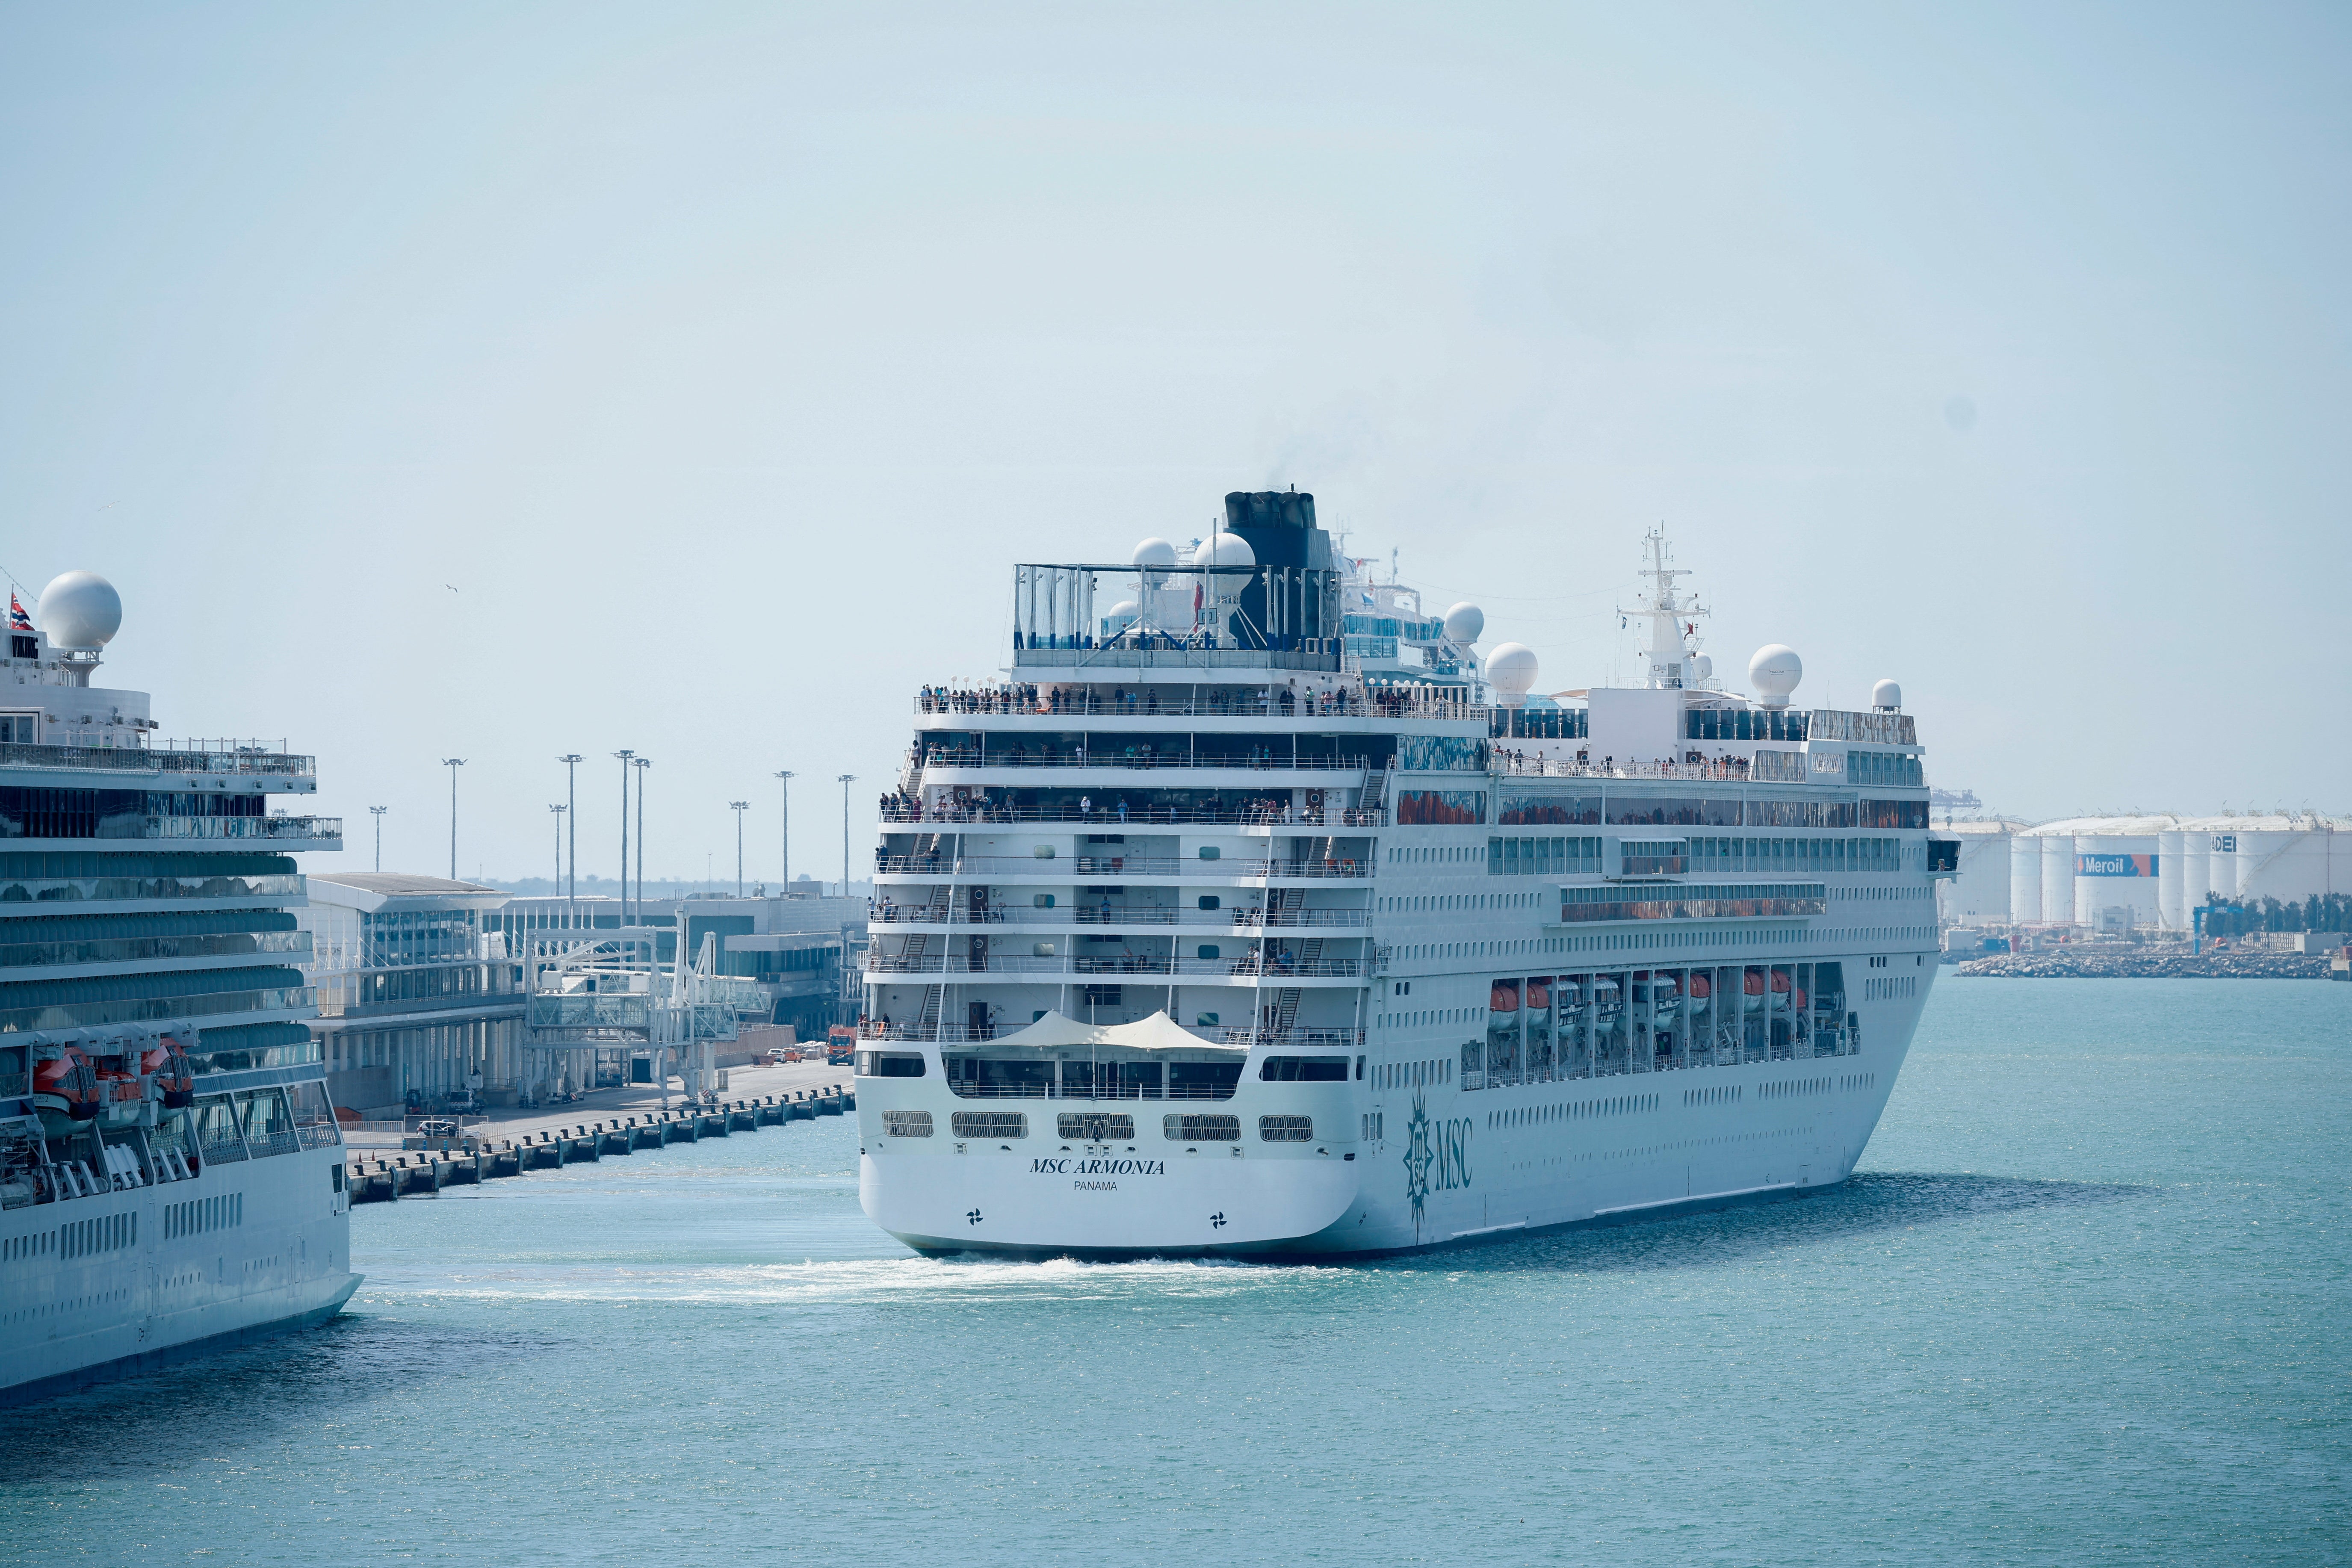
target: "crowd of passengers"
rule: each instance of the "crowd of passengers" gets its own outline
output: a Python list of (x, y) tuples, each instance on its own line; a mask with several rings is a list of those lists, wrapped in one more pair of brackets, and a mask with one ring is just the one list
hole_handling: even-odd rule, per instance
[[(1265, 716), (1401, 716), (1425, 711), (1433, 698), (1423, 688), (1347, 689), (1330, 692), (1299, 691), (1295, 678), (1275, 689), (1211, 688), (1196, 701), (1170, 701), (1166, 711)], [(967, 688), (924, 685), (918, 699), (920, 712), (947, 714), (973, 713), (1157, 715), (1163, 710), (1158, 686), (1113, 689), (1107, 700), (1090, 690), (1076, 691), (1059, 687), (1043, 690), (1036, 683), (1008, 683), (992, 687)]]
[(1061, 821), (1105, 825), (1193, 824), (1285, 825), (1296, 820), (1306, 826), (1331, 826), (1335, 815), (1346, 826), (1360, 815), (1351, 808), (1338, 812), (1296, 811), (1287, 801), (1270, 796), (1183, 805), (1158, 803), (1131, 805), (1123, 795), (1097, 808), (1087, 795), (1074, 801), (1021, 804), (991, 796), (983, 787), (956, 785), (946, 796), (927, 804), (914, 794), (898, 790), (879, 796), (881, 820), (897, 823), (966, 823)]
[(1711, 758), (1697, 750), (1685, 751), (1680, 758), (1657, 758), (1643, 765), (1630, 761), (1621, 767), (1610, 754), (1594, 763), (1587, 748), (1580, 747), (1572, 761), (1529, 754), (1523, 750), (1496, 746), (1491, 752), (1499, 770), (1514, 773), (1567, 776), (1587, 774), (1630, 776), (1641, 775), (1743, 781), (1750, 774), (1749, 758), (1722, 752)]
[[(1041, 739), (1033, 752), (1026, 739), (1016, 734), (1007, 745), (1001, 741), (984, 755), (977, 748), (926, 742), (919, 755), (925, 766), (1050, 766), (1058, 765), (1141, 768), (1192, 765), (1267, 769), (1295, 765), (1287, 747), (1280, 752), (1269, 743), (1252, 743), (1237, 753), (1202, 757), (1189, 749), (1171, 747), (1164, 758), (1155, 742), (1147, 741), (1120, 747), (1066, 745)], [(1365, 766), (1364, 757), (1326, 757), (1310, 754), (1296, 761), (1307, 766)]]

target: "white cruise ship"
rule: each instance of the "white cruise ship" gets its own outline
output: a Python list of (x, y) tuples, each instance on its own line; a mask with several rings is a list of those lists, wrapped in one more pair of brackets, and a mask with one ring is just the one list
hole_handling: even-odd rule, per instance
[(862, 1205), (877, 1224), (918, 1250), (1093, 1257), (1364, 1255), (1802, 1193), (1843, 1181), (1872, 1135), (1937, 970), (1933, 889), (1955, 847), (1929, 837), (1920, 747), (1893, 682), (1880, 682), (1871, 711), (1802, 710), (1790, 703), (1802, 667), (1787, 647), (1759, 652), (1743, 698), (1716, 680), (1662, 535), (1651, 535), (1642, 616), (1651, 627), (1642, 683), (1533, 696), (1536, 656), (1510, 643), (1481, 655), (1475, 606), (1428, 614), (1416, 595), (1337, 552), (1304, 493), (1230, 494), (1223, 529), (1186, 549), (1146, 539), (1129, 563), (1016, 566), (1012, 663), (1002, 683), (923, 689), (903, 779), (883, 802), (857, 1086)]
[(340, 1138), (306, 1019), (315, 1013), (299, 968), (310, 940), (291, 911), (304, 900), (291, 850), (341, 848), (339, 821), (273, 813), (271, 797), (316, 790), (312, 761), (262, 743), (156, 742), (146, 694), (89, 684), (121, 617), (115, 590), (90, 573), (66, 573), (41, 595), (38, 629), (15, 602), (0, 681), (0, 1404), (20, 1404), (221, 1345), (322, 1321), (340, 1310), (354, 1289)]

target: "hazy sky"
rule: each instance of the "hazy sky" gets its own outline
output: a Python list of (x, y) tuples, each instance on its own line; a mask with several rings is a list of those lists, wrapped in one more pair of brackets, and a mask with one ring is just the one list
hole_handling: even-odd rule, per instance
[(388, 805), (387, 867), (447, 868), (447, 755), (465, 755), (460, 872), (544, 872), (564, 751), (583, 752), (582, 868), (610, 873), (617, 855), (617, 746), (652, 756), (651, 874), (731, 877), (730, 798), (752, 799), (751, 875), (774, 877), (776, 768), (798, 770), (795, 870), (839, 874), (841, 772), (858, 773), (857, 856), (908, 736), (912, 689), (1002, 663), (1015, 559), (1123, 559), (1139, 537), (1198, 531), (1230, 489), (1298, 485), (1360, 552), (1400, 550), (1405, 576), (1538, 650), (1546, 690), (1633, 669), (1611, 606), (1631, 594), (1643, 529), (1664, 521), (1713, 611), (1707, 645), (1727, 672), (1774, 639), (1804, 656), (1800, 703), (1854, 705), (1880, 675), (1902, 680), (1937, 781), (2032, 817), (2099, 808), (2352, 807), (2347, 169), (2352, 169), (2352, 12), (2341, 6), (623, 6), (531, 5), (0, 7), (0, 566), (32, 589), (75, 565), (106, 573), (126, 603), (105, 679), (152, 690), (165, 734), (285, 736), (320, 759), (320, 807), (352, 818), (350, 865), (366, 864), (368, 805)]

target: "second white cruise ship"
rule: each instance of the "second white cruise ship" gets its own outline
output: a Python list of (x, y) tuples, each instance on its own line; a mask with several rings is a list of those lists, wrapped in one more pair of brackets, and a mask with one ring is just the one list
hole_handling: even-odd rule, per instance
[(1223, 527), (1187, 549), (1148, 538), (1127, 564), (1020, 564), (1008, 679), (984, 686), (925, 688), (899, 787), (883, 799), (858, 1081), (861, 1202), (875, 1222), (916, 1249), (1056, 1256), (1323, 1256), (1406, 1251), (1533, 1229), (1798, 1194), (1843, 1180), (1882, 1114), (1935, 973), (1934, 879), (1951, 871), (1954, 847), (1929, 837), (1921, 749), (1892, 681), (1864, 712), (1794, 708), (1802, 666), (1784, 647), (1759, 652), (1745, 698), (1716, 679), (1662, 534), (1648, 540), (1646, 667), (1639, 684), (1533, 695), (1536, 656), (1514, 643), (1480, 654), (1477, 608), (1425, 613), (1415, 593), (1341, 555), (1299, 492), (1229, 494)]
[(273, 803), (316, 793), (314, 763), (278, 743), (157, 741), (147, 693), (90, 684), (121, 618), (119, 595), (93, 573), (60, 574), (39, 597), (39, 626), (13, 601), (0, 671), (0, 1406), (24, 1403), (334, 1317), (354, 1291), (341, 1141), (308, 1020), (317, 1010), (301, 970), (310, 943), (293, 912), (305, 900), (293, 853), (341, 848), (341, 819), (273, 810)]

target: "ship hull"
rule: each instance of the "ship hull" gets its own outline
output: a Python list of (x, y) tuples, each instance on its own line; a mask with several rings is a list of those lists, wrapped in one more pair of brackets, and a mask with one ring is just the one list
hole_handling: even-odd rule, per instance
[[(1382, 1092), (1355, 1084), (1313, 1086), (1318, 1127), (1385, 1129), (1387, 1136), (1321, 1142), (1318, 1151), (1239, 1144), (1192, 1153), (1153, 1147), (1067, 1147), (1040, 1140), (987, 1150), (887, 1137), (884, 1110), (958, 1103), (926, 1079), (861, 1081), (860, 1204), (878, 1226), (918, 1252), (1100, 1260), (1192, 1257), (1277, 1259), (1376, 1257), (1466, 1246), (1547, 1231), (1630, 1223), (1804, 1196), (1843, 1183), (1869, 1142), (1905, 1059), (1927, 987), (1918, 996), (1862, 1003), (1864, 1054), (1530, 1082), (1466, 1090), (1443, 1086)], [(1234, 1103), (1247, 1125), (1262, 1086), (1246, 1083)]]
[(9, 1331), (5, 1363), (0, 1364), (0, 1406), (23, 1404), (242, 1343), (316, 1325), (340, 1313), (362, 1280), (351, 1268), (348, 1204), (332, 1179), (342, 1151), (331, 1147), (207, 1166), (194, 1177), (0, 1212), (0, 1323)]

